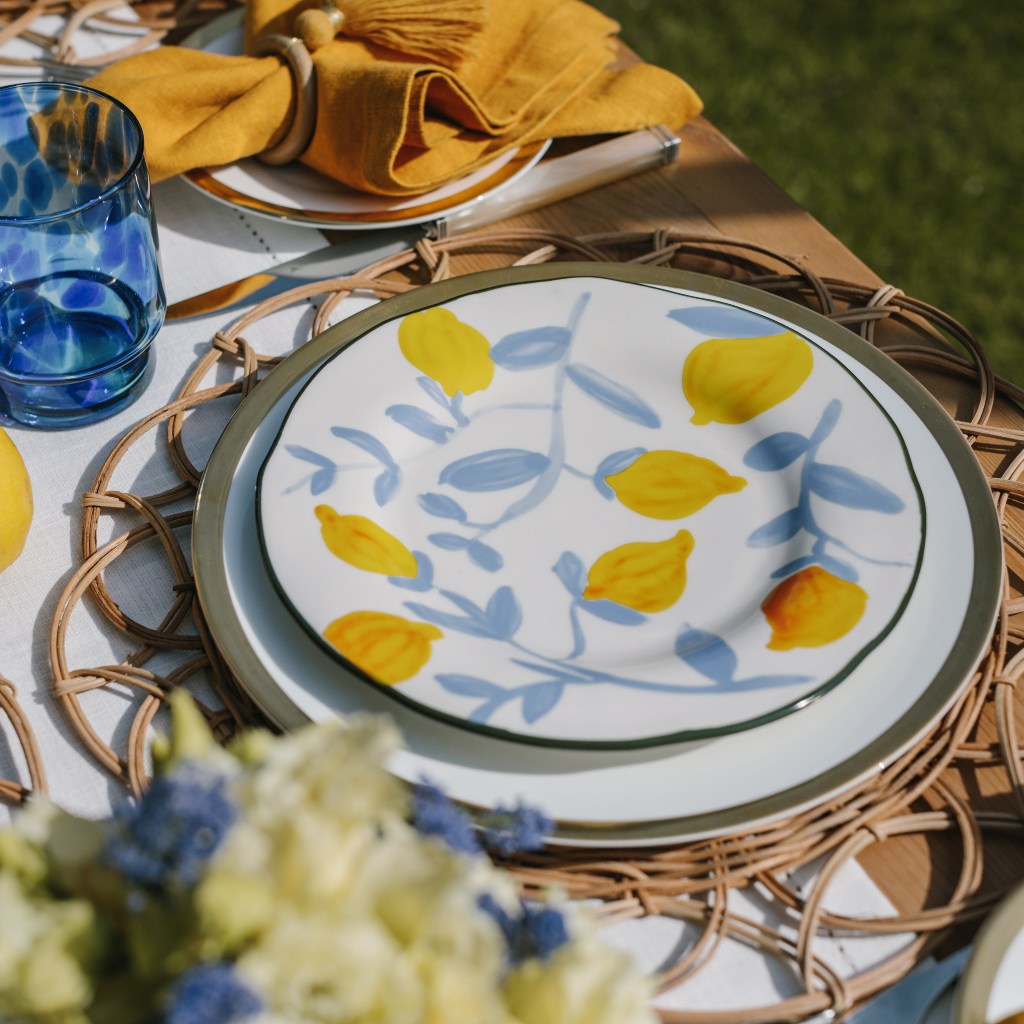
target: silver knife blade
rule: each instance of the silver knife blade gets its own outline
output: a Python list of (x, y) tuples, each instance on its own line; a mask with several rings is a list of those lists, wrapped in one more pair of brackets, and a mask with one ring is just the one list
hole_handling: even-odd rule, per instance
[(182, 321), (253, 305), (307, 281), (315, 281), (350, 275), (377, 261), (410, 248), (427, 235), (431, 224), (422, 224), (406, 227), (368, 231), (243, 279), (167, 306), (166, 322)]

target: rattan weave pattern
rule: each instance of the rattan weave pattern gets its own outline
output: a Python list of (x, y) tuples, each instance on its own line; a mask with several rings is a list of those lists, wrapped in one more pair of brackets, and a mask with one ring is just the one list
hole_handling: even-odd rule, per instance
[[(250, 325), (292, 303), (323, 294), (311, 333), (320, 334), (337, 304), (354, 290), (371, 290), (382, 298), (453, 275), (452, 254), (512, 253), (518, 266), (558, 259), (672, 265), (712, 273), (784, 295), (856, 330), (874, 344), (877, 321), (894, 317), (920, 336), (921, 344), (878, 345), (893, 359), (970, 384), (974, 408), (958, 425), (971, 444), (1001, 454), (998, 476), (989, 477), (1009, 556), (1024, 555), (1024, 533), (1012, 521), (1012, 503), (1024, 499), (1024, 430), (989, 423), (999, 397), (1024, 404), (1024, 391), (995, 376), (981, 346), (965, 328), (940, 311), (887, 285), (878, 289), (819, 277), (797, 260), (745, 241), (664, 230), (571, 238), (527, 230), (490, 232), (430, 243), (379, 262), (356, 277), (308, 284), (262, 303), (216, 336), (175, 400), (138, 423), (112, 450), (84, 497), (83, 562), (59, 598), (50, 637), (53, 691), (91, 755), (138, 794), (146, 787), (144, 758), (147, 730), (166, 693), (203, 671), (223, 702), (223, 709), (201, 708), (221, 741), (248, 725), (265, 724), (258, 709), (219, 655), (195, 598), (195, 585), (176, 532), (191, 524), (191, 511), (162, 516), (160, 507), (193, 496), (202, 474), (186, 453), (181, 437), (187, 410), (221, 397), (248, 394), (280, 358), (257, 355), (241, 335)], [(1012, 598), (1008, 578), (992, 645), (970, 685), (930, 734), (877, 775), (843, 796), (782, 821), (744, 833), (648, 851), (553, 849), (505, 862), (526, 889), (557, 884), (575, 898), (600, 898), (604, 922), (661, 913), (702, 926), (701, 938), (658, 980), (662, 991), (690, 977), (712, 958), (719, 943), (728, 936), (795, 963), (806, 990), (771, 1007), (732, 1011), (659, 1011), (666, 1024), (731, 1024), (796, 1020), (831, 1009), (840, 1013), (901, 976), (940, 941), (950, 926), (984, 916), (1005, 890), (980, 892), (986, 834), (1024, 830), (1024, 779), (1014, 720), (1016, 687), (1024, 669), (1024, 629), (1009, 620), (1024, 608), (1024, 598)], [(944, 905), (894, 917), (854, 920), (822, 909), (830, 880), (847, 860), (891, 836), (938, 832), (958, 833), (964, 856), (954, 892)], [(103, 582), (103, 569), (134, 545), (155, 537), (161, 542), (176, 576), (175, 597), (159, 626), (148, 627), (125, 616)], [(121, 665), (72, 670), (66, 659), (64, 638), (69, 618), (88, 590), (106, 618), (142, 646)], [(163, 424), (180, 485), (148, 498), (106, 489), (124, 454), (143, 434)], [(904, 950), (872, 969), (844, 981), (814, 954), (816, 937), (837, 931), (851, 935), (914, 932), (917, 936)], [(77, 695), (113, 683), (127, 684), (140, 692), (125, 752), (114, 751), (92, 728)], [(950, 784), (948, 769), (957, 765), (1003, 765), (1018, 805), (1016, 813), (977, 810)], [(728, 890), (753, 884), (788, 910), (794, 931), (784, 933), (729, 912)], [(0, 702), (24, 748), (33, 790), (47, 791), (41, 757), (11, 684), (0, 678)], [(105, 508), (136, 510), (141, 525), (99, 547), (96, 528)], [(806, 900), (781, 881), (785, 873), (824, 856), (824, 864)], [(195, 652), (164, 678), (143, 668), (158, 650)], [(241, 363), (241, 379), (202, 389), (213, 366), (226, 358)], [(978, 720), (994, 713), (996, 742), (977, 740)], [(0, 782), (0, 795), (20, 802), (30, 790), (17, 782)], [(178, 632), (190, 615), (196, 633)], [(947, 337), (963, 346), (970, 358), (960, 356)], [(409, 280), (384, 278), (400, 270)]]

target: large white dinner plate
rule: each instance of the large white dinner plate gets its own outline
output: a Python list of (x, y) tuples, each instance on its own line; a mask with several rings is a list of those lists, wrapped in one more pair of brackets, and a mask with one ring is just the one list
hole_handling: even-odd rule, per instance
[[(396, 775), (413, 781), (426, 774), (468, 804), (488, 807), (522, 798), (543, 808), (559, 822), (555, 841), (602, 845), (665, 843), (722, 832), (787, 815), (848, 788), (889, 762), (924, 733), (966, 684), (987, 644), (998, 603), (1002, 558), (998, 525), (982, 472), (951, 419), (912, 378), (852, 333), (784, 300), (730, 282), (658, 268), (561, 264), (489, 272), (429, 286), (355, 315), (306, 345), (274, 371), (238, 409), (210, 459), (197, 504), (193, 541), (199, 597), (218, 643), (237, 676), (270, 717), (286, 729), (361, 709), (390, 712), (404, 732), (408, 746), (390, 764)], [(812, 335), (868, 387), (918, 456), (914, 465), (929, 514), (920, 576), (897, 628), (861, 662), (844, 683), (795, 714), (742, 733), (637, 751), (588, 751), (536, 748), (467, 732), (403, 706), (351, 674), (315, 644), (279, 600), (258, 555), (254, 494), (257, 473), (296, 394), (314, 370), (335, 352), (384, 321), (474, 292), (518, 281), (567, 280), (586, 278), (637, 281), (698, 299), (708, 296), (765, 315), (794, 330)]]
[[(296, 161), (282, 166), (269, 166), (252, 157), (220, 167), (200, 168), (184, 173), (184, 180), (213, 199), (260, 217), (316, 228), (365, 230), (380, 227), (397, 227), (423, 223), (452, 214), (478, 202), (517, 181), (542, 158), (550, 143), (549, 139), (511, 149), (473, 173), (427, 193), (406, 197), (391, 197), (359, 192)], [(181, 46), (229, 56), (243, 55), (243, 11), (239, 9), (213, 21), (187, 38)]]
[(695, 740), (753, 727), (801, 708), (839, 684), (898, 626), (921, 569), (930, 506), (921, 495), (915, 464), (928, 459), (837, 355), (813, 336), (714, 299), (680, 296), (648, 284), (591, 278), (520, 282), (472, 293), (376, 327), (328, 359), (296, 398), (261, 472), (256, 502), (261, 549), (284, 602), (323, 650), (389, 694), (453, 724), (528, 743), (611, 750)]

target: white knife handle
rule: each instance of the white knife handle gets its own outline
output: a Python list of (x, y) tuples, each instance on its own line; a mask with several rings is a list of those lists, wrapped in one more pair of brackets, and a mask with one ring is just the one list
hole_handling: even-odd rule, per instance
[(438, 222), (432, 234), (439, 239), (474, 229), (546, 206), (562, 200), (675, 161), (679, 155), (680, 139), (661, 124), (615, 138), (564, 156), (540, 162), (516, 182), (492, 196), (482, 197), (474, 204)]

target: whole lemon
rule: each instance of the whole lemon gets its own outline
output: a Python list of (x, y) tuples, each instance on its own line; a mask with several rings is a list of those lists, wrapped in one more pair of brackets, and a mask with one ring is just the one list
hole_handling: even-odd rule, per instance
[(689, 531), (681, 530), (673, 537), (661, 542), (637, 542), (624, 544), (605, 553), (595, 561), (588, 574), (588, 584), (582, 596), (587, 600), (608, 599), (641, 612), (660, 612), (671, 606), (681, 597), (686, 585), (686, 561), (694, 546), (694, 540)]
[(367, 517), (356, 515), (339, 515), (330, 505), (317, 505), (314, 512), (322, 524), (321, 532), (328, 549), (340, 559), (360, 569), (392, 576), (416, 577), (418, 569), (415, 557), (399, 540)]
[(16, 447), (4, 430), (0, 427), (0, 573), (14, 562), (21, 553), (28, 533), (33, 511), (32, 495), (29, 477), (23, 461)]
[(819, 566), (812, 565), (785, 579), (772, 590), (760, 607), (774, 631), (767, 647), (773, 650), (787, 650), (797, 647), (817, 647), (833, 642), (851, 631), (863, 616), (868, 594), (857, 584), (838, 578)]
[(371, 611), (356, 611), (337, 619), (328, 626), (323, 635), (349, 660), (377, 681), (391, 685), (407, 680), (416, 674), (431, 657), (431, 641), (443, 638), (442, 632), (435, 626), (411, 621), (395, 615)]
[(683, 394), (695, 410), (691, 423), (702, 425), (714, 421), (724, 424), (744, 423), (790, 397), (801, 387), (813, 369), (813, 355), (810, 346), (790, 331), (779, 335), (758, 338), (712, 339), (695, 346), (685, 361), (682, 379)]
[(719, 495), (740, 491), (748, 482), (743, 478), (732, 476), (712, 460), (673, 450), (657, 450), (643, 454), (624, 470), (619, 473), (605, 478), (623, 504), (637, 513), (652, 518), (670, 520), (688, 516), (702, 508)]
[(398, 336), (400, 348), (407, 360), (429, 377), (438, 382), (449, 397), (454, 397), (459, 390), (465, 395), (487, 388), (493, 379), (494, 363), (489, 354), (490, 346), (486, 338), (474, 328), (462, 322), (449, 310), (439, 307), (433, 307), (406, 316), (399, 325)]

